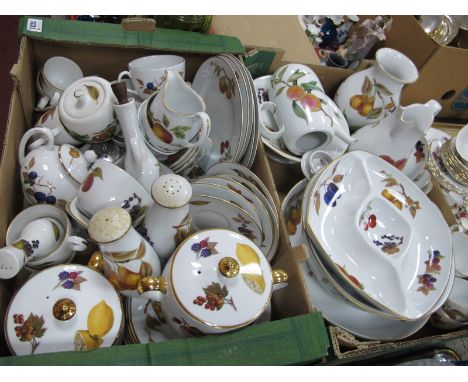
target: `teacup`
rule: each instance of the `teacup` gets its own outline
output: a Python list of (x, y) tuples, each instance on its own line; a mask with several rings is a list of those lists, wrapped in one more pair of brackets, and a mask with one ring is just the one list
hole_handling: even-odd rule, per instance
[(39, 109), (43, 109), (49, 104), (54, 107), (58, 102), (62, 93), (70, 84), (83, 77), (82, 69), (73, 61), (65, 57), (57, 56), (48, 59), (41, 70), (38, 72), (36, 80), (36, 86), (39, 93), (42, 96), (38, 102), (37, 106)]
[(261, 134), (270, 139), (282, 138), (289, 151), (296, 155), (302, 155), (305, 151), (319, 149), (328, 145), (335, 135), (348, 144), (353, 140), (338, 127), (336, 108), (331, 99), (327, 97), (318, 78), (312, 70), (306, 66), (298, 64), (289, 64), (278, 69), (272, 77), (268, 92), (269, 98), (275, 106), (268, 102), (260, 104), (260, 112), (266, 108), (274, 114), (279, 130), (275, 132), (273, 136), (261, 126)]
[(453, 254), (455, 258), (455, 266), (456, 272), (455, 274), (457, 277), (468, 278), (468, 235), (464, 233), (463, 227), (456, 225), (451, 227), (452, 237), (452, 242)]
[(132, 80), (134, 90), (129, 90), (130, 94), (137, 95), (143, 99), (147, 99), (150, 95), (159, 90), (166, 78), (166, 69), (177, 70), (183, 79), (185, 76), (185, 60), (183, 57), (172, 55), (155, 55), (138, 58), (132, 61), (128, 64), (129, 71), (124, 71), (119, 74), (118, 79), (120, 82), (126, 75)]
[(133, 220), (134, 224), (138, 224), (144, 216), (146, 211), (153, 203), (152, 197), (141, 184), (125, 171), (116, 165), (104, 159), (98, 159), (92, 166), (80, 188), (77, 195), (77, 208), (88, 217), (92, 216), (101, 209), (111, 207), (121, 207), (129, 212)]
[(171, 70), (166, 71), (166, 80), (160, 92), (155, 94), (147, 101), (142, 104), (139, 110), (139, 119), (145, 133), (145, 137), (148, 142), (153, 148), (162, 153), (167, 153), (171, 154), (184, 148), (188, 148), (197, 147), (205, 143), (211, 128), (211, 124), (209, 116), (205, 112), (205, 104), (202, 98), (189, 86), (184, 81), (177, 71)]
[[(35, 205), (22, 211), (13, 219), (8, 228), (6, 236), (6, 247), (1, 250), (0, 259), (0, 277), (5, 279), (14, 277), (25, 265), (36, 270), (55, 264), (59, 264), (69, 261), (76, 251), (83, 251), (88, 246), (83, 238), (75, 236), (70, 222), (65, 212), (53, 205)], [(14, 248), (14, 253), (10, 248)]]

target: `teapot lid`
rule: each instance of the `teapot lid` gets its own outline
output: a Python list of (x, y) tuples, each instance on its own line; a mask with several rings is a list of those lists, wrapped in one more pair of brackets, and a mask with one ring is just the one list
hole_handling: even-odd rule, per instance
[(78, 120), (87, 118), (94, 115), (100, 110), (103, 105), (107, 106), (109, 100), (113, 101), (115, 97), (112, 92), (108, 81), (99, 77), (85, 77), (74, 82), (67, 88), (61, 97), (60, 104), (60, 115), (62, 119), (74, 119)]
[(59, 147), (58, 152), (59, 160), (61, 164), (67, 173), (80, 185), (86, 178), (88, 172), (88, 168), (91, 162), (92, 162), (96, 159), (94, 154), (93, 158), (92, 152), (88, 151), (83, 153), (78, 149), (72, 145), (68, 144), (64, 144)]
[(205, 325), (222, 329), (232, 329), (244, 326), (256, 320), (266, 308), (270, 300), (273, 287), (273, 277), (271, 268), (268, 261), (258, 247), (249, 239), (235, 232), (224, 229), (208, 229), (196, 233), (188, 237), (178, 248), (173, 256), (170, 268), (170, 285), (177, 300), (183, 309), (195, 320)]
[(124, 319), (120, 297), (110, 282), (101, 274), (85, 266), (74, 264), (66, 264), (48, 268), (38, 273), (28, 280), (12, 299), (6, 313), (5, 320), (5, 329), (7, 342), (12, 353), (16, 355), (25, 355), (76, 350), (89, 350), (101, 347), (109, 347), (116, 343), (122, 333)]

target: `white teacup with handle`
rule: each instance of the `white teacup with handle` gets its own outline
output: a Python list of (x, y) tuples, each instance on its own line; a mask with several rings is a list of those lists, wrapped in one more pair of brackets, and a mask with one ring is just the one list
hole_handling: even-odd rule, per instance
[(270, 86), (268, 90), (269, 98), (273, 102), (265, 102), (260, 105), (260, 114), (265, 111), (273, 113), (279, 130), (275, 131), (268, 130), (261, 123), (261, 132), (264, 137), (275, 140), (282, 138), (287, 148), (295, 155), (301, 155), (307, 151), (326, 147), (335, 136), (347, 143), (353, 142), (352, 138), (341, 130), (338, 125), (346, 122), (337, 120), (344, 118), (340, 114), (335, 112), (336, 108), (331, 99), (327, 97), (318, 78), (312, 70), (306, 66), (298, 64), (289, 64), (278, 69), (272, 77)]

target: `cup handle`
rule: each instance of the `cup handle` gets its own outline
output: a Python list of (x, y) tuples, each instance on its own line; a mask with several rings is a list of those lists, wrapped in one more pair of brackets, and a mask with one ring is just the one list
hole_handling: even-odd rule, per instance
[(46, 136), (45, 145), (45, 150), (53, 150), (54, 146), (54, 133), (50, 129), (44, 128), (35, 127), (28, 130), (23, 136), (20, 142), (18, 156), (20, 164), (22, 164), (25, 158), (26, 143), (28, 142), (29, 138), (35, 134), (42, 134)]
[(206, 140), (211, 130), (211, 122), (209, 117), (207, 113), (202, 112), (198, 112), (200, 113), (196, 113), (194, 118), (198, 118), (202, 121), (202, 126), (196, 142), (192, 143), (188, 143), (184, 145), (184, 147), (189, 148), (197, 147), (203, 144)]
[(146, 277), (140, 279), (137, 285), (137, 290), (140, 295), (149, 299), (159, 302), (163, 299), (163, 297), (166, 293), (167, 287), (167, 283), (164, 276), (155, 277), (157, 276), (150, 276)]
[(118, 81), (122, 81), (123, 77), (127, 76), (127, 77), (131, 79), (131, 76), (129, 71), (121, 71), (123, 72), (119, 73), (118, 77)]
[(84, 239), (78, 236), (70, 236), (68, 239), (68, 246), (74, 251), (83, 251), (87, 249), (87, 241)]
[(277, 140), (282, 137), (285, 131), (284, 125), (281, 123), (278, 131), (272, 131), (265, 126), (261, 117), (263, 110), (272, 113), (275, 118), (275, 121), (277, 121), (276, 116), (276, 106), (273, 102), (267, 101), (259, 105), (259, 119), (260, 125), (261, 135), (269, 140), (273, 140), (273, 141)]
[(50, 102), (49, 102), (51, 106), (56, 106), (59, 101), (61, 95), (62, 94), (58, 92), (54, 92), (54, 94), (50, 100)]
[(38, 102), (37, 104), (37, 108), (42, 109), (44, 109), (47, 105), (48, 104), (50, 99), (46, 96), (42, 96)]

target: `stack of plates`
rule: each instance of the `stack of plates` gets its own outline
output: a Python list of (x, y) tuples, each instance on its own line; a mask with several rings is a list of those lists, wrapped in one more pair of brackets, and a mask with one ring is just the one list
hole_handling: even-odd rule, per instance
[[(284, 164), (294, 164), (301, 163), (302, 157), (294, 154), (289, 151), (284, 144), (281, 138), (277, 140), (270, 140), (262, 136), (261, 138), (267, 149), (267, 154), (271, 160)], [(272, 75), (255, 78), (254, 83), (258, 103), (261, 104), (266, 101), (269, 101), (268, 90), (269, 89)], [(332, 158), (336, 158), (344, 153), (347, 149), (348, 145), (339, 139), (333, 139), (329, 144), (321, 149), (326, 151)], [(328, 104), (332, 107), (335, 114), (339, 116), (335, 120), (336, 124), (344, 133), (349, 134), (349, 129), (345, 119), (342, 113), (331, 100)], [(266, 127), (274, 127), (276, 123), (274, 116), (270, 113), (264, 113), (258, 116)], [(326, 95), (325, 99), (330, 99)], [(272, 128), (273, 131), (278, 129)]]
[[(453, 285), (454, 271), (450, 231), (440, 211), (411, 180), (382, 159), (367, 153), (357, 151), (344, 155), (333, 162), (307, 184), (301, 182), (288, 196), (283, 204), (283, 211), (289, 224), (294, 223), (296, 231), (290, 230), (291, 245), (305, 243), (309, 253), (308, 263), (302, 265), (305, 281), (311, 301), (329, 321), (360, 337), (377, 340), (395, 340), (409, 336), (422, 327), (433, 313), (443, 305)], [(303, 234), (296, 234), (302, 228)]]
[(196, 231), (213, 228), (223, 228), (238, 232), (252, 240), (261, 250), (270, 262), (273, 258), (279, 245), (279, 229), (278, 216), (271, 196), (265, 186), (258, 177), (245, 167), (236, 163), (227, 162), (214, 165), (208, 169), (205, 176), (192, 183), (192, 198), (190, 202), (190, 210), (193, 228)]
[(252, 77), (245, 66), (234, 56), (229, 54), (222, 54), (208, 59), (200, 66), (193, 80), (192, 87), (204, 100), (206, 107), (206, 112), (209, 116), (211, 121), (211, 128), (208, 143), (196, 161), (198, 166), (194, 171), (195, 176), (206, 171), (211, 165), (222, 162), (234, 162), (239, 163), (248, 168), (252, 166), (254, 160), (259, 138), (259, 129), (257, 117), (258, 109)]

